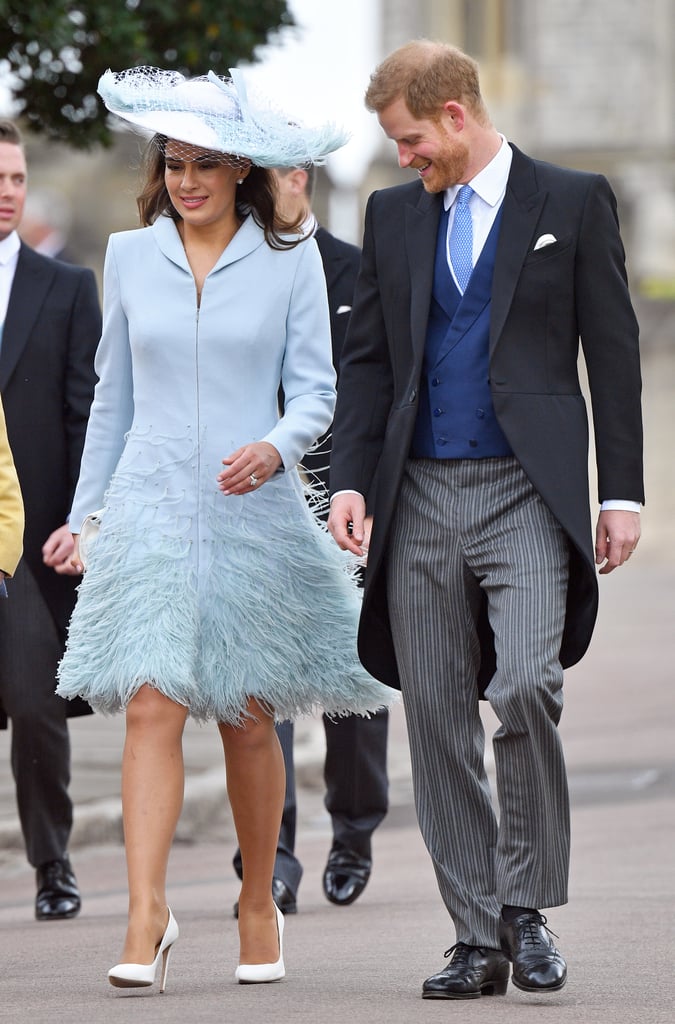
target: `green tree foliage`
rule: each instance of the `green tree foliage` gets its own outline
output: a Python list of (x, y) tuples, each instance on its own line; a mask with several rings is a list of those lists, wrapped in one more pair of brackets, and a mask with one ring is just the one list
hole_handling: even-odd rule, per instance
[(254, 59), (254, 48), (264, 43), (271, 32), (294, 23), (285, 0), (79, 0), (0, 0), (0, 71), (19, 106), (21, 119), (34, 131), (83, 150), (98, 142), (108, 146), (111, 140), (106, 112), (95, 91), (102, 72), (143, 65), (175, 69), (192, 76), (211, 69), (222, 75), (242, 61)]

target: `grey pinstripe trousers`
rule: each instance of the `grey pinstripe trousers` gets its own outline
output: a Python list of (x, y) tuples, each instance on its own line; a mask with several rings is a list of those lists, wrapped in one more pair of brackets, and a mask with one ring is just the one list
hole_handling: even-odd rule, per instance
[[(558, 658), (563, 627), (568, 575), (568, 549), (564, 533), (530, 483), (515, 457), (475, 460), (409, 460), (394, 522), (387, 565), (389, 608), (409, 734), (416, 806), (421, 832), (433, 861), (440, 892), (454, 923), (457, 942), (499, 948), (498, 921), (502, 904), (540, 908), (566, 903), (569, 856), (569, 808), (565, 765), (557, 726), (562, 708), (562, 669)], [(487, 594), (490, 620), (496, 640), (497, 670), (486, 694), (501, 724), (494, 737), (499, 818), (495, 812), (484, 766), (484, 732), (479, 713), (476, 673), (480, 658), (475, 623), (482, 589)]]

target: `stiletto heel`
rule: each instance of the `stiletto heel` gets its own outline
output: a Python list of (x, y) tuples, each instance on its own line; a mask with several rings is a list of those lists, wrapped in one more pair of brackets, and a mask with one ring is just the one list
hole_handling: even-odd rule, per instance
[(267, 964), (240, 964), (237, 968), (235, 974), (236, 980), (242, 984), (251, 984), (272, 982), (282, 979), (285, 975), (285, 968), (283, 958), (283, 938), (284, 918), (278, 907), (274, 904), (277, 922), (279, 945), (279, 958), (275, 963)]
[(172, 947), (179, 936), (178, 925), (169, 907), (169, 920), (155, 957), (152, 963), (148, 965), (129, 963), (118, 964), (110, 969), (108, 976), (111, 985), (122, 988), (143, 987), (151, 986), (155, 980), (160, 960), (162, 961), (162, 967), (159, 992), (163, 993), (165, 989), (169, 960)]

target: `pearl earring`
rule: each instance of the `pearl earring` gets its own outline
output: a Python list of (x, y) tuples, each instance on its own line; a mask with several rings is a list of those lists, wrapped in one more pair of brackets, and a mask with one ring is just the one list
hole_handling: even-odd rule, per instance
[(236, 185), (240, 185), (242, 184), (244, 179), (237, 179)]

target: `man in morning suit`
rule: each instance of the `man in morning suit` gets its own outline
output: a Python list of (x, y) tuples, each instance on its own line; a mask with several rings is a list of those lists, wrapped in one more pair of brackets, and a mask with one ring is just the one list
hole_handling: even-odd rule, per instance
[(37, 892), (35, 911), (38, 921), (74, 917), (80, 910), (80, 896), (67, 852), (72, 823), (72, 803), (69, 795), (70, 753), (66, 714), (81, 714), (91, 710), (82, 702), (67, 702), (55, 695), (55, 672), (64, 648), (66, 629), (75, 600), (76, 580), (70, 561), (73, 539), (66, 520), (78, 474), (87, 420), (95, 382), (93, 361), (102, 323), (94, 273), (35, 253), (17, 235), (26, 196), (26, 163), (20, 133), (11, 121), (1, 120), (0, 131), (0, 385), (10, 441), (23, 496), (26, 522), (23, 559), (8, 586), (9, 600), (0, 603), (0, 714), (12, 721), (11, 756), (19, 814), (28, 860), (36, 868)]
[[(388, 712), (384, 710), (368, 718), (353, 716), (333, 720), (323, 717), (326, 739), (324, 774), (326, 788), (325, 805), (330, 815), (333, 839), (322, 881), (324, 894), (332, 904), (344, 906), (351, 904), (361, 895), (369, 879), (372, 866), (372, 833), (385, 817), (388, 808), (387, 749)], [(338, 365), (351, 309), (360, 256), (359, 248), (337, 238), (318, 224), (311, 209), (315, 168), (281, 168), (274, 171), (278, 190), (278, 206), (281, 216), (292, 222), (302, 218), (306, 232), (313, 234), (322, 257), (328, 293), (334, 366)], [(293, 722), (283, 722), (277, 728), (286, 767), (286, 793), (274, 872), (273, 891), (276, 903), (285, 914), (297, 911), (297, 892), (303, 872), (302, 866), (295, 854), (295, 841), (297, 812), (293, 749)], [(311, 480), (327, 492), (331, 439), (330, 430), (303, 459), (303, 465)], [(236, 872), (242, 872), (238, 851), (234, 861)]]
[[(578, 662), (590, 642), (598, 601), (596, 565), (606, 574), (625, 562), (638, 543), (643, 492), (638, 328), (630, 300), (613, 193), (603, 177), (529, 159), (494, 130), (482, 100), (476, 63), (456, 48), (420, 39), (393, 52), (372, 74), (365, 101), (397, 148), (400, 166), (417, 170), (418, 181), (372, 194), (367, 207), (362, 263), (341, 368), (333, 438), (330, 528), (341, 547), (360, 553), (366, 504), (374, 515), (359, 636), (361, 661), (376, 678), (399, 681), (406, 708), (418, 818), (456, 934), (448, 965), (422, 985), (425, 998), (469, 998), (506, 993), (510, 969), (517, 988), (542, 994), (562, 988), (568, 971), (539, 910), (567, 902), (569, 813), (565, 766), (557, 727), (562, 707), (563, 668)], [(588, 489), (588, 425), (576, 368), (580, 338), (588, 373), (594, 420), (600, 508), (593, 548)], [(481, 690), (501, 721), (493, 741), (500, 817), (496, 821), (483, 762), (484, 738), (477, 705)]]

